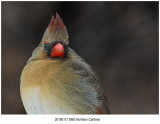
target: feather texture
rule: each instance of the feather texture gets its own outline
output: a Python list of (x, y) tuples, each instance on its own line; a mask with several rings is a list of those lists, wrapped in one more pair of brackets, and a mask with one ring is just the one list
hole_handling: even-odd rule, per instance
[[(39, 101), (35, 102), (35, 106), (40, 106), (40, 109), (45, 110), (46, 113), (54, 113), (57, 108), (62, 108), (55, 113), (60, 114), (62, 113), (83, 114), (92, 114), (97, 113), (97, 107), (103, 109), (104, 113), (108, 113), (108, 106), (104, 104), (104, 99), (96, 99), (103, 95), (103, 91), (102, 87), (99, 82), (99, 78), (92, 68), (71, 49), (69, 49), (69, 59), (67, 58), (64, 60), (59, 60), (45, 59), (45, 56), (43, 56), (43, 48), (39, 47), (34, 51), (33, 55), (28, 62), (24, 69), (22, 73), (21, 80), (21, 93), (23, 101), (36, 101), (36, 99), (31, 97), (36, 93), (31, 93), (37, 90), (34, 89), (39, 89)], [(28, 102), (23, 102), (27, 110), (28, 106)], [(29, 110), (29, 113), (36, 113), (33, 109), (33, 112)], [(37, 57), (35, 60), (35, 55)], [(39, 57), (36, 55), (40, 55)]]
[(53, 44), (60, 40), (62, 44), (68, 45), (68, 35), (65, 27), (62, 20), (60, 18), (57, 14), (55, 19), (53, 16), (50, 23), (46, 30), (44, 35), (40, 44), (33, 52), (31, 57), (28, 61), (22, 72), (21, 77), (21, 83), (20, 87), (21, 97), (25, 108), (28, 114), (103, 114), (110, 113), (107, 101), (104, 95), (103, 88), (100, 82), (100, 80), (97, 74), (87, 62), (86, 62), (79, 56), (73, 50), (67, 46), (67, 57), (61, 58), (50, 58), (47, 56), (47, 52), (44, 48), (44, 44), (49, 44), (54, 48)]

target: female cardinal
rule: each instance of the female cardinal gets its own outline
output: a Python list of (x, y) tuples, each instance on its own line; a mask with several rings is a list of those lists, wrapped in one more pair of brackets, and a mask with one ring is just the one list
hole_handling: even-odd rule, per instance
[(100, 84), (100, 80), (98, 76), (91, 66), (89, 65), (79, 56), (70, 48), (68, 46), (69, 43), (67, 31), (62, 19), (61, 20), (59, 16), (56, 12), (56, 18), (52, 17), (51, 21), (44, 34), (41, 42), (38, 47), (34, 50), (32, 55), (29, 59), (26, 66), (24, 68), (21, 75), (21, 82), (20, 89), (22, 101), (26, 111), (29, 114), (105, 114), (110, 113), (107, 101), (104, 95), (102, 86)]

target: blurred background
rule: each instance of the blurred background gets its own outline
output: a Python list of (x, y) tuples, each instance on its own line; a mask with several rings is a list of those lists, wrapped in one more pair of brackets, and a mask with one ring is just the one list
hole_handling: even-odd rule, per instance
[(99, 75), (103, 83), (106, 96), (109, 102), (109, 106), (112, 114), (159, 114), (159, 95), (158, 72), (158, 47), (159, 43), (158, 41), (159, 23), (158, 18), (159, 2), (1, 2), (2, 10), (2, 74), (2, 107), (2, 114), (26, 114), (20, 96), (20, 78), (21, 72), (32, 52), (38, 45), (40, 42), (43, 34), (50, 21), (52, 15), (58, 12), (63, 19), (68, 31), (70, 42), (69, 46), (73, 49), (95, 69)]

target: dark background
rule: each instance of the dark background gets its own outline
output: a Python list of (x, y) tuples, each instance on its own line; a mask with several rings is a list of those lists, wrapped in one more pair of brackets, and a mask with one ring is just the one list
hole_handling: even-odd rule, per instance
[(159, 2), (2, 2), (2, 60), (2, 114), (18, 114), (25, 113), (25, 111), (20, 98), (20, 78), (21, 72), (32, 52), (37, 46), (41, 40), (43, 34), (50, 21), (52, 15), (58, 12), (63, 19), (69, 34), (70, 42), (69, 46), (73, 49), (95, 69), (99, 75), (104, 86), (106, 96), (109, 102), (110, 111), (114, 114), (159, 114), (159, 103), (158, 64), (158, 18)]

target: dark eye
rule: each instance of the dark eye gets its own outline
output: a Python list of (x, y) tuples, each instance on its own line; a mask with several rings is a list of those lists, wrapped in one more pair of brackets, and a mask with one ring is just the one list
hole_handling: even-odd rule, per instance
[(47, 44), (44, 44), (44, 49), (47, 50), (48, 46)]

